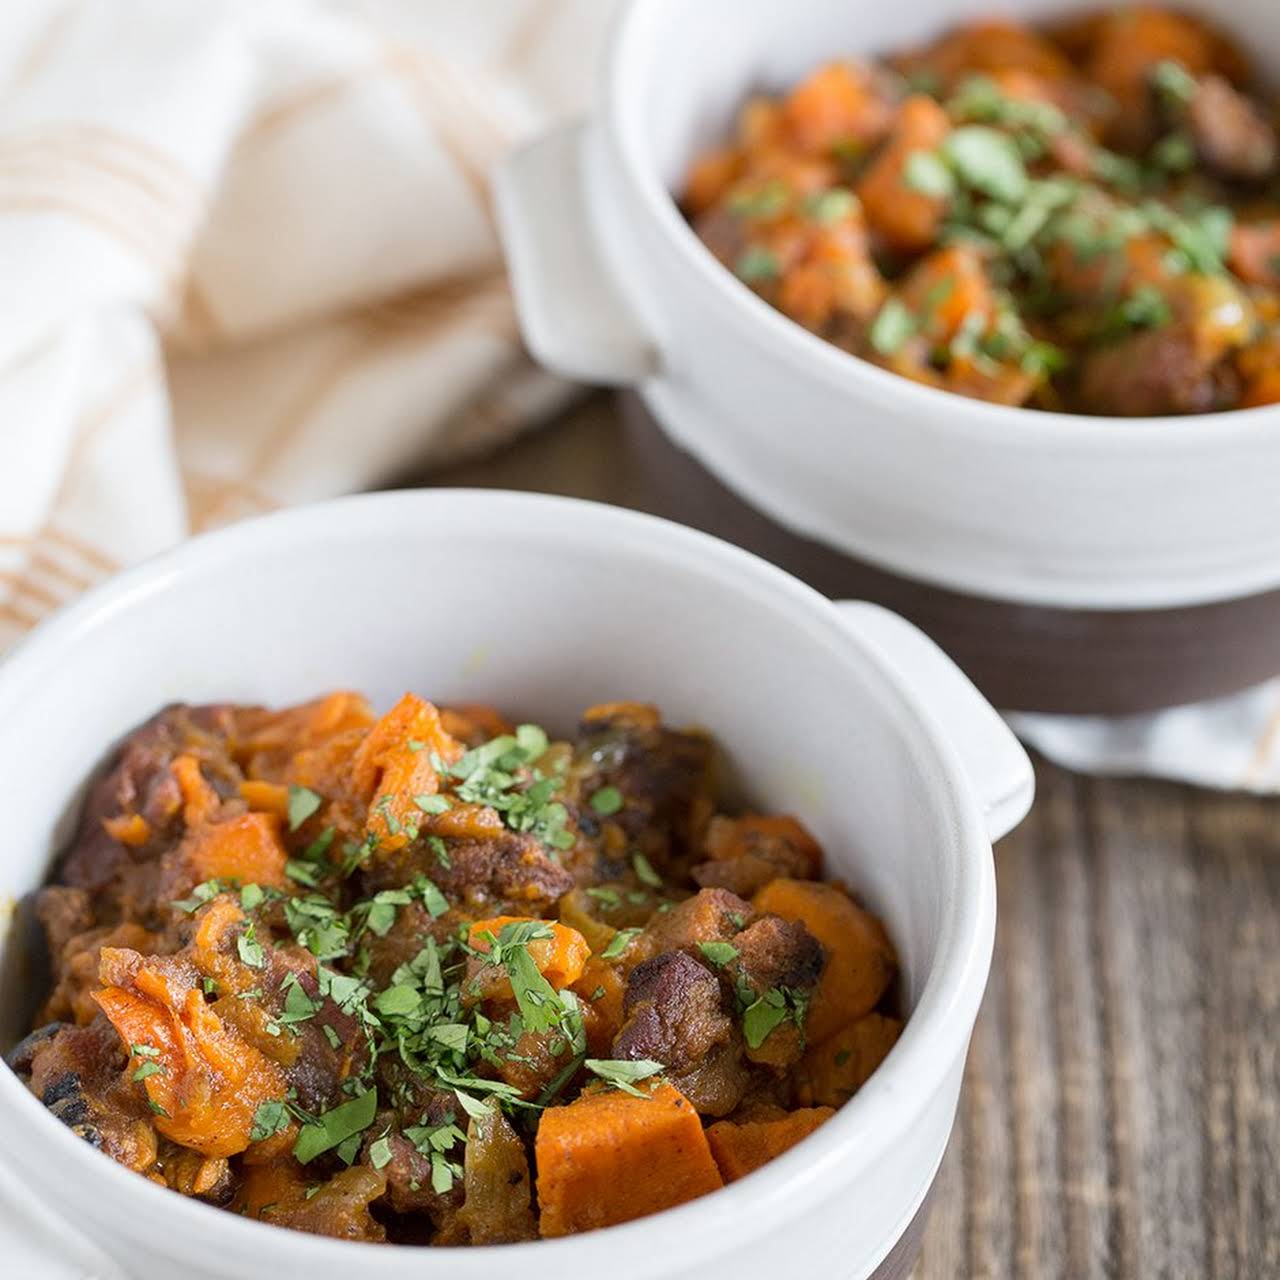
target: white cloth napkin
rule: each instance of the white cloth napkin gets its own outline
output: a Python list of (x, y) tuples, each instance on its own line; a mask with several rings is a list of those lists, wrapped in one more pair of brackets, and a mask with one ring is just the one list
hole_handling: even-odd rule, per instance
[(521, 350), (489, 206), (489, 172), (508, 147), (585, 104), (596, 75), (596, 51), (609, 0), (8, 0), (0, 8), (0, 526), (0, 650), (86, 585), (189, 534), (252, 512), (370, 486), (410, 464), (447, 460), (505, 439), (561, 402), (568, 388), (533, 369)]
[(1078, 772), (1103, 775), (1160, 777), (1218, 789), (1270, 794), (1280, 792), (1280, 680), (1273, 680), (1243, 692), (1203, 703), (1177, 707), (1154, 713), (1119, 717), (1012, 714), (1006, 717), (1017, 735), (1052, 760)]

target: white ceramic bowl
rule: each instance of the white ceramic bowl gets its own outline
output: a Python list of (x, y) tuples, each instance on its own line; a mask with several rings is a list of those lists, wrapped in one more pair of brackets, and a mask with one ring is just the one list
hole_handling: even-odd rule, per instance
[[(1031, 801), (1032, 775), (1024, 752), (947, 658), (903, 621), (869, 605), (836, 606), (760, 559), (673, 524), (603, 506), (531, 495), (442, 491), (360, 497), (268, 517), (198, 539), (111, 582), (42, 627), (0, 669), (0, 764), (6, 832), (0, 896), (19, 900), (43, 882), (86, 778), (116, 738), (170, 700), (294, 701), (337, 686), (363, 690), (384, 706), (409, 687), (435, 699), (485, 699), (563, 731), (587, 704), (620, 697), (655, 700), (674, 723), (700, 723), (715, 733), (745, 794), (767, 809), (799, 812), (827, 848), (831, 871), (858, 888), (885, 919), (901, 956), (909, 1020), (898, 1046), (860, 1094), (802, 1147), (725, 1191), (660, 1216), (586, 1236), (501, 1248), (430, 1250), (337, 1243), (248, 1221), (167, 1192), (101, 1157), (56, 1121), (6, 1068), (0, 1068), (0, 1193), (32, 1200), (32, 1221), (70, 1219), (54, 1232), (92, 1258), (104, 1250), (128, 1276), (224, 1280), (304, 1274), (314, 1280), (401, 1278), (487, 1280), (500, 1270), (536, 1280), (605, 1271), (616, 1280), (778, 1274), (803, 1240), (806, 1261), (853, 1280), (871, 1275), (916, 1213), (947, 1145), (969, 1036), (989, 970), (995, 906), (990, 842), (1019, 820)], [(20, 931), (10, 931), (0, 1003), (2, 1043), (14, 1043), (36, 998), (24, 969)]]
[[(923, 387), (844, 353), (774, 311), (711, 257), (684, 221), (673, 200), (696, 153), (724, 136), (749, 91), (788, 87), (823, 61), (845, 54), (879, 54), (926, 40), (966, 18), (1001, 13), (1032, 20), (1100, 7), (1100, 0), (925, 0), (893, 4), (858, 0), (632, 0), (618, 24), (604, 70), (598, 114), (558, 132), (510, 160), (499, 178), (499, 213), (525, 336), (535, 355), (559, 372), (588, 381), (635, 385), (666, 430), (746, 500), (789, 529), (906, 576), (983, 597), (1071, 609), (1168, 608), (1248, 596), (1280, 586), (1280, 406), (1177, 419), (1099, 419), (995, 406)], [(1280, 77), (1280, 31), (1273, 0), (1197, 0), (1192, 7), (1235, 31), (1251, 54)]]

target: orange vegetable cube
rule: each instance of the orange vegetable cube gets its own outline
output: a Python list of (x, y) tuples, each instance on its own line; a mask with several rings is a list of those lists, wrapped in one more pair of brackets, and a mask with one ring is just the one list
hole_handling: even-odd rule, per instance
[(789, 920), (798, 920), (822, 943), (827, 959), (807, 1015), (805, 1030), (808, 1042), (818, 1044), (846, 1024), (870, 1012), (887, 989), (897, 969), (893, 948), (880, 921), (857, 905), (843, 890), (829, 883), (778, 878), (756, 893), (752, 903), (758, 912), (775, 914)]
[[(469, 932), (469, 945), (486, 954), (491, 947), (486, 933), (497, 939), (504, 926), (525, 922), (543, 925), (552, 931), (554, 937), (534, 939), (527, 944), (528, 953), (542, 974), (552, 986), (558, 989), (571, 985), (578, 980), (591, 953), (586, 940), (574, 929), (559, 923), (530, 917), (501, 916), (472, 923)], [(495, 983), (485, 983), (486, 998), (511, 996), (510, 982), (504, 976)]]
[(189, 833), (184, 843), (185, 855), (198, 881), (217, 879), (284, 888), (286, 884), (285, 867), (288, 856), (280, 838), (279, 820), (273, 813), (251, 812), (224, 821), (204, 824)]
[(808, 1050), (798, 1069), (798, 1095), (804, 1103), (834, 1107), (841, 1106), (866, 1082), (890, 1051), (901, 1033), (903, 1024), (898, 1020), (875, 1012), (843, 1028), (821, 1043)]
[(831, 1107), (797, 1109), (779, 1118), (745, 1122), (719, 1121), (708, 1128), (706, 1135), (714, 1159), (725, 1181), (730, 1182), (745, 1176), (782, 1154), (814, 1131), (835, 1113)]
[(724, 1186), (698, 1115), (689, 1101), (670, 1084), (661, 1083), (639, 1098), (610, 1088), (585, 1093), (569, 1105), (548, 1108), (540, 1119), (535, 1148), (541, 1235), (555, 1237), (621, 1223), (682, 1204)]

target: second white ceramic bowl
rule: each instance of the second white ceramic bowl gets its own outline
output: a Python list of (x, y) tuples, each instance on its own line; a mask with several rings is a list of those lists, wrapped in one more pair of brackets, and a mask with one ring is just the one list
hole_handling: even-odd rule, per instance
[[(103, 1158), (56, 1121), (6, 1068), (0, 1067), (0, 1196), (31, 1202), (23, 1222), (40, 1224), (93, 1275), (221, 1280), (350, 1280), (487, 1280), (502, 1272), (538, 1280), (597, 1274), (625, 1280), (777, 1275), (794, 1265), (800, 1240), (807, 1265), (855, 1280), (876, 1274), (917, 1214), (948, 1143), (967, 1045), (990, 966), (995, 904), (990, 842), (1023, 816), (1033, 780), (1025, 754), (947, 658), (904, 622), (871, 606), (837, 607), (760, 559), (664, 521), (590, 504), (528, 495), (439, 491), (354, 498), (245, 523), (193, 542), (115, 580), (38, 630), (0, 669), (0, 770), (6, 831), (0, 898), (19, 901), (44, 881), (86, 777), (123, 733), (171, 700), (293, 702), (339, 686), (364, 690), (382, 707), (408, 688), (439, 700), (483, 700), (565, 731), (587, 704), (618, 698), (654, 700), (673, 723), (699, 723), (715, 733), (742, 793), (767, 810), (799, 812), (828, 850), (830, 871), (858, 889), (885, 920), (902, 958), (907, 1029), (880, 1071), (836, 1117), (792, 1152), (728, 1189), (663, 1215), (580, 1237), (493, 1249), (373, 1247), (310, 1237), (240, 1218), (163, 1190)], [(38, 999), (26, 934), (6, 913), (0, 1045), (16, 1041)]]
[[(923, 42), (964, 20), (998, 11), (1030, 21), (1100, 7), (1094, 0), (925, 0), (896, 4), (854, 0), (632, 0), (619, 22), (604, 71), (599, 110), (588, 122), (560, 130), (508, 161), (498, 185), (500, 219), (525, 337), (544, 364), (583, 380), (636, 386), (665, 429), (739, 495), (788, 529), (911, 578), (989, 599), (1081, 610), (1174, 608), (1253, 595), (1280, 587), (1280, 406), (1176, 419), (1099, 419), (990, 405), (920, 386), (848, 355), (775, 312), (711, 257), (684, 221), (674, 201), (695, 154), (727, 135), (739, 106), (752, 91), (783, 89), (832, 57), (880, 54)], [(1199, 0), (1193, 7), (1233, 31), (1263, 67), (1280, 76), (1280, 32), (1272, 0)]]

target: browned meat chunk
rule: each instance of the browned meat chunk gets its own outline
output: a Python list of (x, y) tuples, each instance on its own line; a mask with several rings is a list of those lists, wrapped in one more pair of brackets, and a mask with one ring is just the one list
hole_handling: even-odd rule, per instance
[(1239, 92), (1222, 76), (1208, 75), (1202, 78), (1187, 108), (1187, 121), (1199, 153), (1205, 164), (1225, 178), (1244, 181), (1264, 180), (1276, 172), (1278, 151), (1276, 131), (1249, 98)]
[(630, 974), (624, 1002), (624, 1023), (614, 1041), (614, 1053), (617, 1058), (636, 1060), (649, 1058), (663, 1063), (677, 1075), (696, 1064), (716, 1045), (728, 1039), (732, 1031), (732, 1020), (723, 1012), (719, 978), (684, 951), (668, 951), (637, 966)]
[(655, 915), (640, 939), (643, 954), (652, 957), (673, 949), (696, 950), (700, 943), (732, 940), (754, 915), (751, 904), (725, 889), (707, 888), (667, 911)]
[(705, 887), (718, 886), (747, 899), (775, 878), (807, 878), (817, 875), (821, 868), (821, 849), (800, 823), (793, 818), (748, 815), (738, 818), (714, 817), (708, 827), (704, 847), (708, 860), (694, 866), (691, 873), (695, 881)]
[(794, 991), (808, 990), (816, 985), (825, 964), (825, 950), (802, 923), (767, 914), (759, 918), (733, 939), (733, 946), (737, 949), (736, 969), (757, 994), (776, 987), (785, 987)]
[(1081, 412), (1125, 416), (1156, 416), (1207, 412), (1226, 407), (1226, 390), (1207, 363), (1192, 333), (1179, 325), (1137, 333), (1115, 344), (1094, 350), (1082, 363), (1077, 390), (1077, 401)]
[(447, 841), (443, 857), (421, 841), (381, 861), (365, 875), (366, 889), (373, 890), (403, 886), (420, 873), (427, 874), (450, 899), (475, 916), (543, 913), (575, 884), (572, 875), (551, 857), (543, 844), (531, 835), (506, 832), (486, 839)]
[[(704, 735), (665, 728), (655, 709), (642, 704), (618, 703), (590, 709), (582, 721), (576, 751), (579, 788), (578, 823), (585, 836), (594, 837), (608, 826), (619, 830), (618, 855), (639, 850), (664, 877), (686, 865), (698, 846), (712, 810), (709, 774), (712, 747)], [(611, 795), (610, 788), (618, 791), (622, 805), (607, 812), (596, 802), (599, 794)], [(605, 853), (614, 852), (606, 839)]]

